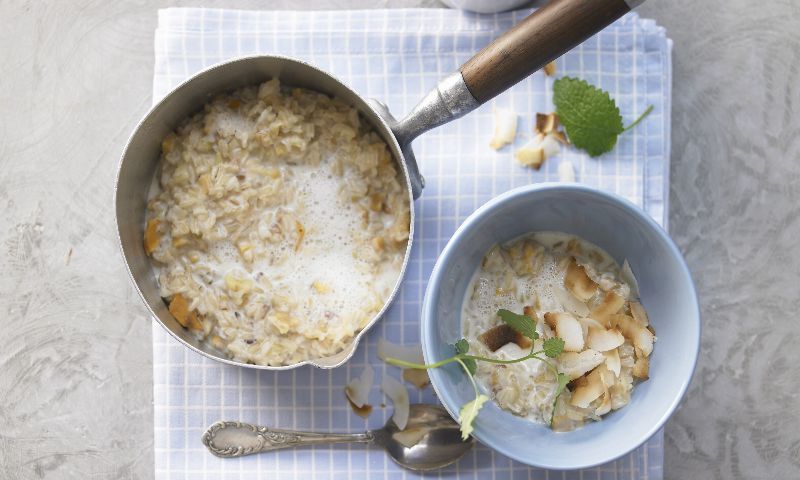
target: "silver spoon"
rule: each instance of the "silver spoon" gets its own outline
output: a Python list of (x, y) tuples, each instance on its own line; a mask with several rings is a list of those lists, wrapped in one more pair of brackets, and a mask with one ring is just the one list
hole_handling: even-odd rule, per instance
[(413, 470), (432, 470), (452, 464), (472, 448), (475, 442), (473, 438), (462, 441), (459, 426), (441, 406), (426, 404), (415, 404), (410, 406), (408, 422), (404, 430), (400, 431), (391, 418), (382, 429), (353, 434), (319, 433), (275, 429), (238, 422), (222, 421), (214, 423), (202, 436), (202, 442), (215, 456), (226, 458), (231, 458), (292, 447), (330, 443), (373, 443), (384, 448), (395, 462), (401, 466)]

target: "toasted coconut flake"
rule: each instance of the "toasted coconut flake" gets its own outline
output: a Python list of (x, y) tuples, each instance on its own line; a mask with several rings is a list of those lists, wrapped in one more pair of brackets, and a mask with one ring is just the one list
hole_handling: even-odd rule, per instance
[(404, 385), (390, 376), (384, 374), (381, 385), (381, 389), (392, 401), (394, 408), (392, 419), (397, 426), (399, 430), (404, 430), (408, 421), (410, 406), (408, 392)]
[(637, 359), (633, 366), (632, 371), (633, 377), (645, 380), (649, 379), (649, 359), (645, 357), (642, 357)]
[(629, 304), (629, 308), (632, 316), (636, 322), (640, 325), (644, 327), (648, 327), (650, 325), (648, 316), (642, 304), (636, 301), (630, 301)]
[(605, 359), (605, 364), (609, 371), (613, 372), (616, 377), (619, 377), (621, 369), (621, 363), (619, 355), (618, 349), (614, 349), (609, 351), (603, 352)]
[(556, 61), (552, 61), (544, 65), (543, 70), (546, 76), (554, 76), (556, 73)]
[(419, 389), (423, 389), (430, 384), (430, 379), (428, 375), (427, 370), (423, 369), (418, 369), (411, 368), (403, 370), (403, 377), (404, 381), (411, 383)]
[(609, 322), (620, 331), (625, 338), (629, 339), (635, 348), (638, 349), (637, 356), (642, 357), (646, 357), (650, 355), (653, 349), (653, 345), (655, 338), (653, 334), (646, 328), (637, 323), (632, 317), (623, 314), (621, 315), (612, 315)]
[(616, 349), (618, 347), (624, 343), (625, 339), (621, 332), (615, 329), (607, 330), (604, 328), (595, 328), (593, 327), (588, 329), (587, 347), (597, 351), (604, 352)]
[(407, 448), (411, 448), (418, 444), (422, 439), (430, 430), (425, 427), (414, 427), (395, 434), (393, 438)]
[(578, 320), (581, 325), (584, 339), (588, 339), (589, 332), (589, 328), (599, 328), (604, 329), (605, 327), (601, 324), (595, 320), (590, 317), (579, 317)]
[(625, 299), (612, 291), (608, 291), (604, 297), (602, 302), (592, 310), (591, 315), (594, 319), (607, 326), (611, 326), (609, 323), (609, 319), (612, 315), (617, 314), (624, 304), (625, 303)]
[(348, 398), (347, 399), (348, 403), (355, 414), (365, 419), (369, 417), (373, 410), (373, 406), (369, 404), (365, 404), (361, 407), (357, 406)]
[(590, 315), (590, 311), (587, 305), (579, 300), (565, 289), (559, 288), (559, 285), (554, 285), (552, 291), (557, 302), (568, 312), (579, 318), (587, 317)]
[(500, 324), (491, 328), (477, 337), (490, 351), (494, 352), (509, 343), (516, 343), (521, 349), (531, 348), (531, 341), (526, 337), (512, 328), (512, 327), (506, 324)]
[(556, 331), (556, 336), (564, 340), (564, 351), (571, 352), (579, 352), (584, 349), (584, 339), (581, 325), (575, 317), (570, 314), (563, 312), (548, 312), (544, 314), (545, 322)]
[(559, 181), (566, 183), (574, 183), (576, 180), (574, 169), (571, 161), (565, 158), (562, 158), (559, 163), (558, 168), (558, 173)]
[(168, 310), (183, 327), (195, 330), (203, 330), (202, 325), (198, 319), (196, 313), (189, 310), (189, 301), (179, 293), (173, 296), (169, 304)]
[(586, 373), (604, 362), (605, 358), (602, 353), (589, 349), (579, 352), (564, 352), (558, 358), (562, 372), (569, 376), (571, 380), (577, 379)]
[(378, 341), (377, 350), (377, 354), (380, 359), (384, 361), (388, 358), (392, 358), (414, 363), (424, 363), (424, 359), (421, 345), (401, 346), (390, 342), (381, 337)]
[(370, 391), (372, 388), (374, 380), (374, 371), (371, 366), (366, 365), (360, 376), (353, 379), (345, 386), (345, 393), (347, 397), (354, 406), (360, 408), (367, 404)]
[(635, 298), (639, 298), (639, 292), (638, 283), (633, 273), (629, 263), (627, 259), (625, 259), (622, 266), (620, 273), (622, 280), (626, 282), (630, 288), (631, 297)]
[(593, 281), (587, 274), (584, 267), (578, 264), (575, 258), (571, 258), (567, 268), (564, 283), (565, 288), (575, 296), (579, 300), (583, 302), (587, 301), (598, 291), (598, 284)]
[(585, 385), (578, 386), (572, 393), (570, 404), (580, 408), (588, 408), (591, 403), (602, 395), (603, 395), (606, 388), (601, 378), (599, 369), (595, 369), (586, 376), (587, 381)]
[(548, 114), (537, 113), (536, 116), (535, 133), (547, 135), (558, 130), (559, 124), (559, 119), (556, 113), (553, 112)]
[(540, 140), (534, 139), (520, 149), (515, 152), (515, 158), (521, 165), (534, 168), (538, 171), (546, 158), (545, 152)]
[(490, 142), (490, 148), (497, 150), (508, 144), (512, 143), (515, 139), (517, 127), (517, 114), (509, 110), (496, 108), (494, 111), (494, 135)]
[(558, 142), (564, 145), (568, 145), (570, 143), (564, 132), (560, 130), (558, 130), (550, 133), (549, 135), (553, 138)]

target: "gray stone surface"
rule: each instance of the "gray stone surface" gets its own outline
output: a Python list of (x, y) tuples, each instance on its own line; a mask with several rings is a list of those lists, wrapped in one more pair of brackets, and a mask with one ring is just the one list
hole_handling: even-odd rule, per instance
[[(112, 189), (117, 159), (129, 133), (150, 104), (154, 30), (159, 6), (186, 4), (249, 8), (288, 8), (300, 2), (243, 0), (192, 2), (138, 1), (0, 1), (0, 254), (0, 393), (0, 479), (149, 479), (153, 477), (151, 325), (124, 272), (115, 240), (112, 206)], [(800, 306), (795, 276), (800, 264), (795, 245), (800, 237), (800, 134), (800, 4), (794, 0), (772, 0), (758, 3), (742, 0), (651, 0), (639, 10), (666, 27), (675, 42), (671, 232), (686, 256), (701, 295), (704, 327), (701, 360), (688, 397), (667, 427), (666, 478), (762, 479), (800, 477), (800, 400), (795, 382), (800, 372), (800, 323), (793, 317)], [(436, 5), (436, 1), (389, 1), (344, 0), (302, 3), (298, 8), (328, 8)]]

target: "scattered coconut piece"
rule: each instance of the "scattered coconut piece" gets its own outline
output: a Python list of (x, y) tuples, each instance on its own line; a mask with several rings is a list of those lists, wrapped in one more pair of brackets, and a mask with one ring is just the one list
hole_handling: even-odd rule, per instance
[(424, 363), (424, 359), (421, 345), (401, 346), (388, 341), (383, 338), (378, 339), (377, 354), (380, 359), (384, 361), (388, 358), (394, 358), (396, 359), (414, 363)]
[(591, 313), (591, 316), (598, 321), (603, 324), (610, 327), (609, 318), (613, 315), (618, 313), (625, 303), (625, 299), (619, 295), (612, 291), (608, 291), (604, 297), (601, 303), (594, 308)]
[(588, 330), (587, 347), (600, 352), (604, 352), (614, 350), (624, 343), (625, 339), (621, 332), (615, 329), (607, 330), (603, 328), (590, 327)]
[(531, 347), (531, 340), (520, 333), (507, 324), (503, 323), (493, 327), (478, 336), (478, 339), (490, 350), (494, 352), (509, 343), (516, 343), (521, 349), (526, 349)]
[(556, 73), (556, 65), (555, 61), (552, 61), (544, 65), (543, 70), (546, 76), (554, 76)]
[(544, 314), (545, 322), (556, 331), (556, 336), (564, 340), (564, 351), (570, 352), (579, 352), (584, 349), (584, 342), (583, 331), (580, 323), (573, 315), (563, 312), (548, 312)]
[(365, 404), (360, 407), (356, 406), (349, 398), (346, 398), (354, 413), (364, 419), (368, 418), (373, 410), (373, 406), (369, 404)]
[(430, 430), (424, 427), (413, 427), (393, 435), (393, 438), (399, 442), (407, 448), (411, 448), (418, 444), (422, 439)]
[(520, 149), (515, 152), (515, 157), (521, 165), (533, 168), (539, 170), (546, 159), (558, 154), (560, 150), (558, 142), (551, 135), (546, 135), (539, 133)]
[(620, 314), (610, 316), (609, 321), (612, 327), (617, 327), (624, 337), (630, 340), (634, 347), (639, 350), (636, 355), (639, 357), (645, 357), (649, 356), (653, 349), (653, 345), (655, 338), (653, 334), (646, 328), (637, 323), (631, 316)]
[(649, 327), (649, 319), (645, 309), (639, 302), (635, 301), (629, 301), (629, 308), (632, 316), (636, 322), (640, 325), (644, 327)]
[(631, 297), (636, 298), (640, 297), (639, 293), (638, 282), (633, 273), (629, 263), (627, 259), (625, 259), (621, 268), (620, 275), (623, 281), (627, 283), (630, 288)]
[(558, 168), (558, 176), (560, 182), (569, 183), (573, 183), (576, 181), (575, 172), (571, 161), (565, 158), (562, 158), (559, 163)]
[(621, 362), (618, 349), (614, 349), (602, 353), (605, 358), (605, 364), (609, 371), (613, 372), (616, 377), (619, 377), (621, 370)]
[(605, 357), (602, 353), (589, 349), (579, 352), (564, 352), (558, 358), (562, 372), (567, 375), (572, 380), (579, 378), (587, 372), (593, 369), (605, 361)]
[(598, 291), (598, 284), (593, 281), (587, 274), (585, 268), (577, 263), (576, 259), (572, 257), (567, 267), (564, 283), (565, 288), (575, 296), (579, 301), (586, 302)]
[(400, 431), (404, 430), (407, 424), (410, 408), (408, 392), (404, 385), (390, 376), (384, 374), (381, 385), (381, 389), (387, 397), (391, 398), (394, 408), (392, 419)]
[(403, 377), (404, 381), (411, 383), (419, 389), (422, 390), (430, 384), (430, 379), (426, 369), (420, 369), (408, 368), (403, 370)]
[(578, 321), (580, 322), (582, 328), (583, 334), (585, 339), (588, 339), (589, 332), (589, 328), (595, 328), (606, 329), (603, 325), (598, 322), (590, 317), (578, 317)]
[(543, 134), (546, 135), (553, 132), (558, 130), (559, 124), (559, 119), (556, 113), (554, 112), (548, 114), (538, 113), (536, 114), (535, 133)]
[(599, 369), (593, 369), (586, 377), (586, 383), (575, 388), (570, 399), (570, 404), (580, 408), (588, 408), (591, 403), (592, 402), (601, 396), (606, 388), (601, 378)]
[(497, 150), (514, 141), (516, 135), (518, 115), (510, 110), (496, 108), (494, 111), (494, 133), (490, 143), (490, 148)]
[(634, 364), (632, 369), (632, 373), (633, 377), (645, 380), (649, 379), (649, 358), (643, 357), (637, 359)]
[(372, 388), (374, 380), (374, 371), (370, 365), (366, 365), (363, 370), (360, 376), (353, 379), (345, 386), (345, 393), (347, 397), (354, 406), (360, 408), (367, 404), (370, 391)]

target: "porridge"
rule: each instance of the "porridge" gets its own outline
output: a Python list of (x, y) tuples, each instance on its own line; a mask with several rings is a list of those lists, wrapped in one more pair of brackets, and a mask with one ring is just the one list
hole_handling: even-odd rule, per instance
[(274, 80), (217, 97), (163, 140), (160, 166), (152, 184), (147, 207), (144, 245), (153, 262), (161, 293), (176, 321), (235, 360), (263, 365), (283, 365), (329, 356), (341, 351), (382, 308), (399, 279), (409, 237), (410, 205), (405, 180), (388, 147), (354, 108), (320, 93), (298, 88), (287, 89)]
[[(589, 420), (599, 420), (604, 414), (628, 405), (635, 382), (648, 379), (649, 359), (655, 338), (644, 309), (639, 302), (636, 283), (626, 261), (622, 268), (603, 250), (577, 237), (561, 233), (543, 232), (524, 236), (505, 245), (493, 247), (484, 258), (469, 287), (462, 311), (462, 331), (475, 355), (504, 360), (516, 359), (542, 349), (543, 340), (557, 336), (564, 341), (563, 352), (554, 359), (548, 359), (559, 372), (567, 375), (570, 381), (566, 390), (556, 399), (557, 379), (544, 362), (534, 359), (504, 365), (479, 361), (475, 378), (501, 408), (538, 423), (550, 424), (554, 429), (564, 431), (576, 429)], [(500, 308), (530, 316), (540, 337), (533, 342), (515, 332), (497, 317)]]

